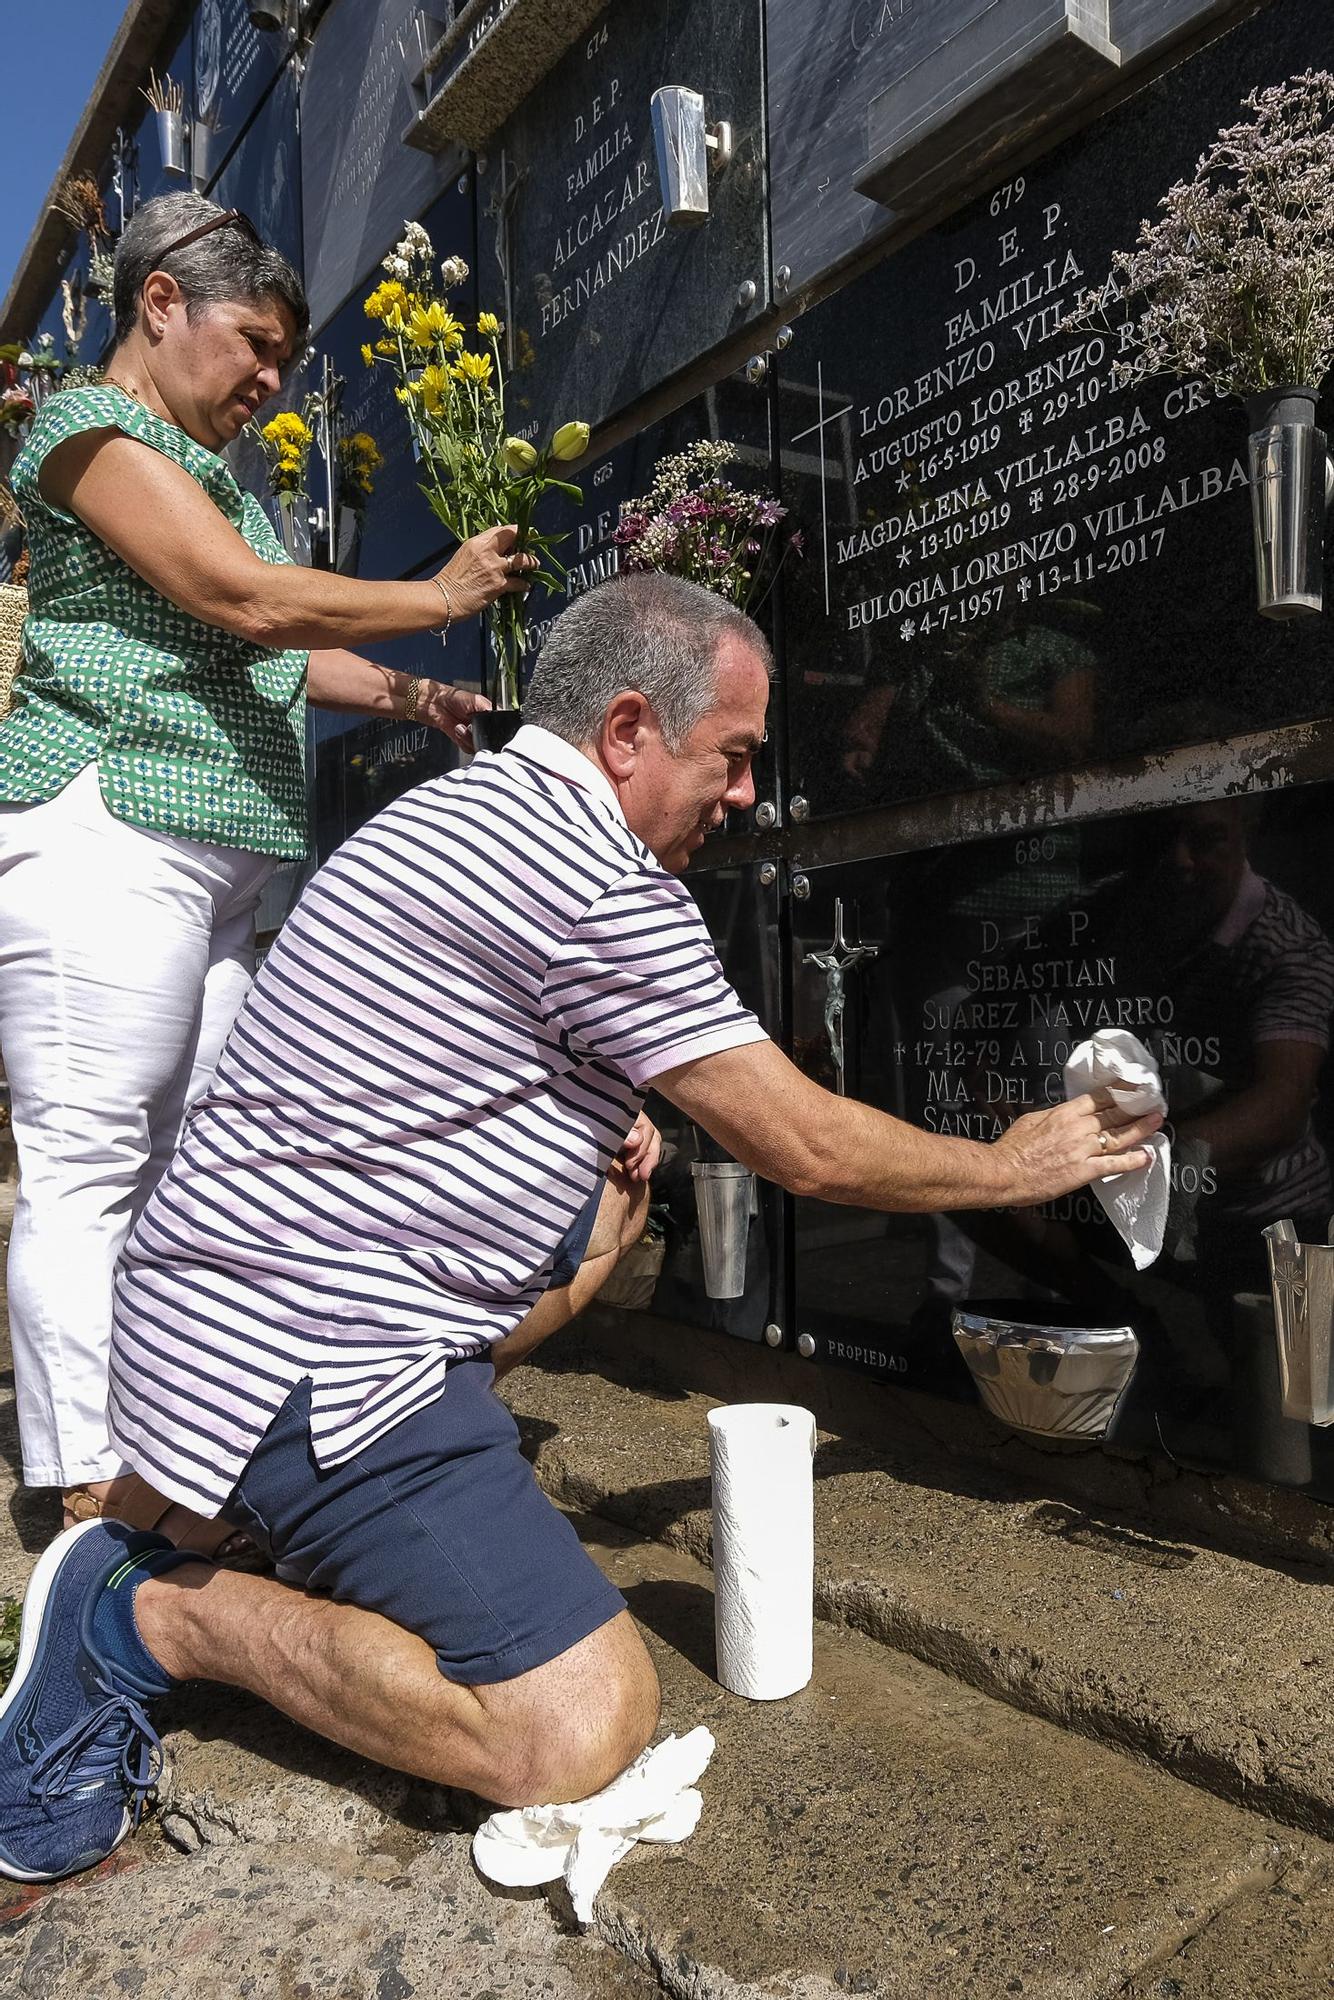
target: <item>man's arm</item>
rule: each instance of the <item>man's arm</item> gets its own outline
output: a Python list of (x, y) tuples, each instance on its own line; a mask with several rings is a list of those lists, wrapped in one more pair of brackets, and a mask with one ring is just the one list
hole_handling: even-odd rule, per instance
[(839, 1098), (808, 1079), (771, 1042), (763, 1041), (702, 1058), (655, 1077), (652, 1085), (739, 1161), (796, 1194), (885, 1211), (928, 1212), (1035, 1204), (1149, 1162), (1141, 1143), (1162, 1123), (1157, 1115), (1127, 1121), (1104, 1090), (1016, 1120), (993, 1145), (931, 1134), (854, 1100)]
[(543, 1341), (573, 1320), (593, 1300), (625, 1254), (642, 1236), (651, 1193), (647, 1176), (639, 1178), (634, 1170), (617, 1163), (609, 1172), (584, 1258), (570, 1285), (550, 1288), (511, 1334), (490, 1350), (497, 1379), (530, 1354)]

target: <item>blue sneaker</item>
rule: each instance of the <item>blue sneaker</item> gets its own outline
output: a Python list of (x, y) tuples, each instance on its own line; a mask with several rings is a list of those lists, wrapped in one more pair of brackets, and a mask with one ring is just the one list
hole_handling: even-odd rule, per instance
[(138, 1819), (164, 1765), (164, 1752), (144, 1705), (176, 1684), (148, 1653), (133, 1624), (132, 1595), (144, 1578), (187, 1559), (160, 1536), (139, 1533), (116, 1521), (99, 1519), (77, 1525), (59, 1536), (38, 1560), (25, 1597), (19, 1649), (13, 1677), (0, 1703), (0, 1874), (27, 1883), (57, 1879), (95, 1865), (111, 1853)]

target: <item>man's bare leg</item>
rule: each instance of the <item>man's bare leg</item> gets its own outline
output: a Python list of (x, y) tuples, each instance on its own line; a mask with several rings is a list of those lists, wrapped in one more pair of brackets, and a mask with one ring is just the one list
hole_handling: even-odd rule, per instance
[(335, 1604), (274, 1581), (188, 1564), (139, 1585), (134, 1605), (142, 1639), (162, 1667), (180, 1679), (212, 1679), (249, 1690), (310, 1729), (384, 1765), (513, 1806), (585, 1798), (615, 1777), (647, 1744), (658, 1719), (658, 1682), (630, 1613), (623, 1612), (553, 1661), (509, 1681), (471, 1688), (445, 1679), (428, 1644), (375, 1613)]

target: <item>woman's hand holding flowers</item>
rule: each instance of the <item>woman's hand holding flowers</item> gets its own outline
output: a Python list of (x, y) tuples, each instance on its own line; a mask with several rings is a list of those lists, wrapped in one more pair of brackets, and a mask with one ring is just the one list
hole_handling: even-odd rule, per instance
[(537, 556), (517, 552), (518, 529), (509, 523), (487, 529), (463, 542), (448, 564), (438, 573), (452, 604), (452, 622), (479, 614), (504, 595), (526, 593), (532, 582), (531, 573), (539, 567)]

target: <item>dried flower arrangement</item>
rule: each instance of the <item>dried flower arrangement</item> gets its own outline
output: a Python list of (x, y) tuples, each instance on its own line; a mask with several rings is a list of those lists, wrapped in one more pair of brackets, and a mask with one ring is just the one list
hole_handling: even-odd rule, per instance
[(748, 614), (756, 610), (772, 588), (786, 555), (802, 553), (801, 532), (779, 533), (787, 511), (778, 501), (743, 490), (721, 476), (722, 468), (738, 459), (738, 447), (724, 440), (703, 440), (659, 462), (648, 494), (624, 503), (612, 541), (619, 551), (622, 571), (659, 570), (700, 584), (725, 597)]
[(89, 259), (86, 287), (89, 292), (109, 300), (112, 294), (114, 270), (114, 236), (97, 183), (89, 174), (66, 176), (51, 206), (79, 231), (88, 237)]
[(150, 70), (148, 84), (142, 87), (141, 93), (156, 113), (177, 116), (182, 115), (184, 104), (184, 86), (177, 80), (170, 77), (160, 77)]
[[(566, 573), (552, 553), (559, 536), (535, 528), (534, 511), (545, 494), (556, 490), (581, 502), (582, 490), (551, 473), (552, 464), (582, 457), (589, 441), (589, 426), (578, 421), (560, 425), (543, 448), (506, 433), (500, 319), (485, 310), (476, 319), (477, 347), (469, 348), (464, 322), (452, 311), (448, 294), (467, 281), (469, 267), (458, 257), (444, 259), (437, 282), (430, 236), (418, 222), (408, 222), (402, 239), (382, 262), (386, 276), (364, 301), (364, 313), (383, 330), (361, 349), (366, 365), (386, 364), (395, 378), (394, 395), (405, 412), (424, 475), (422, 490), (440, 522), (461, 541), (493, 525), (515, 523), (519, 547), (539, 557), (535, 581), (560, 590)], [(524, 598), (507, 592), (488, 609), (492, 665), (487, 692), (498, 710), (518, 707), (526, 631)]]
[[(1221, 392), (1251, 397), (1289, 384), (1318, 386), (1334, 361), (1334, 74), (1311, 71), (1252, 93), (1242, 103), (1248, 116), (1223, 130), (1200, 158), (1192, 179), (1176, 183), (1161, 199), (1159, 220), (1143, 222), (1135, 249), (1115, 254), (1107, 284), (1085, 295), (1068, 325), (1114, 325), (1122, 344), (1113, 375), (1124, 386), (1156, 374), (1203, 378)], [(1119, 303), (1130, 309), (1118, 326), (1112, 316)]]

